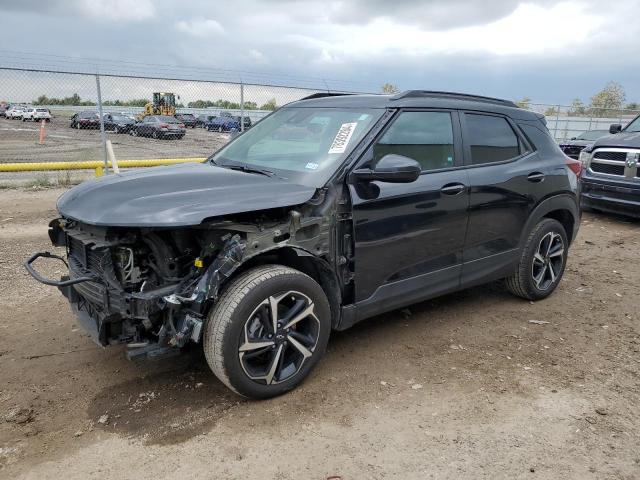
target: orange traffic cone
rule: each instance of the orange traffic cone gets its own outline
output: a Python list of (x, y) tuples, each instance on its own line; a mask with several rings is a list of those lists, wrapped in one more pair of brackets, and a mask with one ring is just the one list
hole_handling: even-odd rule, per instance
[(44, 144), (45, 134), (45, 119), (41, 120), (40, 130), (39, 137), (39, 143), (40, 145)]

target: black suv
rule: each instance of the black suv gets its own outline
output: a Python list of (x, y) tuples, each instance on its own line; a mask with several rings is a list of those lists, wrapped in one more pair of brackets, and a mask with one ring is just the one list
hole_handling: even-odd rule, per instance
[(608, 135), (600, 138), (581, 152), (580, 158), (585, 168), (584, 176), (582, 180), (582, 196), (581, 201), (584, 208), (601, 210), (640, 218), (640, 115), (634, 119), (623, 129), (620, 124), (612, 124)]
[(56, 257), (48, 252), (36, 253), (25, 264), (36, 279), (59, 287), (83, 325), (100, 345), (127, 343), (129, 357), (154, 357), (176, 354), (189, 342), (203, 342), (206, 358), (215, 375), (237, 394), (265, 399), (292, 389), (306, 377), (324, 353), (331, 330), (343, 330), (368, 317), (450, 292), (503, 278), (509, 291), (528, 300), (540, 300), (552, 293), (563, 275), (569, 246), (579, 228), (578, 180), (581, 164), (564, 156), (547, 130), (543, 117), (503, 100), (451, 93), (411, 91), (393, 96), (318, 94), (280, 108), (203, 162), (135, 171), (88, 181), (68, 191), (57, 202), (60, 218), (51, 221), (49, 235), (54, 245), (66, 247), (69, 273), (58, 281), (42, 278), (31, 264), (39, 257)]

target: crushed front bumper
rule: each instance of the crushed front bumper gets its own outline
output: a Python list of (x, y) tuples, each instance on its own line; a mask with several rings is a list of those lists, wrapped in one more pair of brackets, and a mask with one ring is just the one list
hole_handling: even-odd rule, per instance
[[(79, 323), (90, 335), (93, 341), (99, 345), (106, 346), (111, 344), (126, 343), (137, 340), (135, 328), (129, 328), (136, 323), (147, 321), (154, 315), (168, 308), (164, 297), (175, 292), (176, 285), (170, 285), (147, 292), (129, 293), (104, 284), (101, 279), (93, 275), (79, 272), (72, 264), (68, 264), (64, 258), (47, 252), (39, 252), (34, 254), (23, 264), (32, 277), (44, 284), (57, 287), (70, 303), (72, 310), (76, 315)], [(35, 270), (33, 264), (39, 258), (52, 258), (63, 262), (69, 269), (70, 274), (57, 280), (45, 278)]]

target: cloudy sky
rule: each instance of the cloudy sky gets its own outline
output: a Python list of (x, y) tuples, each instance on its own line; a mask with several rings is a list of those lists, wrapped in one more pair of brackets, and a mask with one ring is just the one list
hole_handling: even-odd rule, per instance
[(207, 0), (0, 0), (0, 13), (3, 23), (0, 45), (0, 66), (45, 65), (63, 68), (92, 63), (123, 73), (162, 72), (178, 76), (184, 72), (205, 77), (241, 77), (247, 81), (271, 78), (278, 83), (317, 84), (330, 83), (333, 88), (377, 90), (384, 81), (394, 83), (402, 89), (417, 88), (460, 91), (517, 99), (527, 96), (540, 103), (567, 103), (577, 96), (588, 102), (590, 96), (612, 79), (624, 85), (628, 101), (640, 101), (640, 0), (532, 0), (527, 2), (507, 0), (262, 0), (211, 1)]

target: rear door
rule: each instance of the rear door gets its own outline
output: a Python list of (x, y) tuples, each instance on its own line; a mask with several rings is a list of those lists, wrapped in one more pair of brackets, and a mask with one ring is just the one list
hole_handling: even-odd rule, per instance
[(400, 184), (377, 182), (350, 184), (355, 242), (354, 261), (356, 298), (358, 314), (362, 319), (373, 312), (392, 309), (458, 287), (461, 273), (462, 253), (467, 223), (467, 173), (463, 166), (459, 119), (457, 112), (446, 110), (406, 110), (398, 113), (365, 154), (358, 165), (373, 167), (385, 154), (397, 154), (412, 158), (421, 164), (423, 172), (415, 182)]
[(531, 210), (546, 193), (548, 167), (516, 125), (506, 116), (480, 112), (463, 112), (461, 117), (463, 133), (465, 165), (467, 165), (469, 186), (469, 220), (464, 249), (464, 260), (462, 286), (468, 286), (511, 274), (519, 256), (518, 248), (524, 226)]

